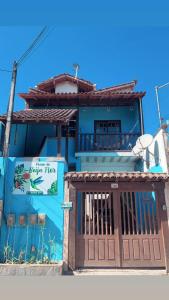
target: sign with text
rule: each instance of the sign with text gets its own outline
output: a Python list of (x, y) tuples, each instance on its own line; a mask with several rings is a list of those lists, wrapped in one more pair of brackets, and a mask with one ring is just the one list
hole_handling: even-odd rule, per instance
[(118, 183), (111, 183), (111, 188), (114, 189), (118, 189)]
[(20, 195), (32, 194), (41, 195), (53, 195), (57, 194), (57, 171), (58, 163), (56, 162), (48, 162), (22, 161), (18, 161), (15, 166), (14, 177), (14, 183), (13, 194)]

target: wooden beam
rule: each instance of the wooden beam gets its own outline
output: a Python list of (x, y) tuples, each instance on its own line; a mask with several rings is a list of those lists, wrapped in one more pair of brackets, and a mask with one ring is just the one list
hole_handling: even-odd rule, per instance
[[(63, 253), (63, 268), (64, 272), (66, 272), (68, 271), (69, 251), (68, 253), (69, 241), (69, 209), (64, 209), (64, 236)], [(69, 201), (69, 185), (68, 181), (65, 181), (65, 188), (64, 203), (68, 203)]]
[(167, 208), (166, 203), (164, 190), (165, 186), (164, 183), (158, 184), (157, 185), (157, 193), (158, 197), (157, 201), (159, 214), (160, 214), (161, 226), (163, 243), (164, 247), (165, 265), (166, 269), (166, 273), (169, 273), (169, 231), (167, 215)]
[(71, 270), (75, 270), (76, 266), (76, 246), (75, 248), (76, 242), (76, 188), (71, 184), (70, 183), (69, 190), (69, 201), (71, 201), (73, 206), (73, 208), (70, 212), (69, 217), (69, 233), (68, 235), (69, 243), (68, 252), (69, 250), (68, 257), (69, 255), (68, 261), (68, 265)]
[(68, 150), (69, 146), (69, 141), (68, 137), (69, 139), (68, 135), (69, 135), (68, 127), (66, 124), (66, 134), (65, 149), (65, 158), (68, 165), (68, 154), (69, 148)]
[(57, 134), (58, 132), (57, 139), (57, 145), (58, 143), (57, 147), (58, 145), (57, 150), (57, 156), (60, 157), (61, 157), (61, 131), (62, 127), (61, 124), (58, 124), (58, 130)]
[(79, 146), (78, 148), (79, 142), (79, 109), (76, 115), (76, 129), (75, 144), (75, 148), (76, 150), (74, 151), (78, 152), (78, 150)]
[(25, 138), (24, 151), (24, 157), (26, 155), (27, 145), (28, 129), (28, 124), (26, 124), (26, 133)]

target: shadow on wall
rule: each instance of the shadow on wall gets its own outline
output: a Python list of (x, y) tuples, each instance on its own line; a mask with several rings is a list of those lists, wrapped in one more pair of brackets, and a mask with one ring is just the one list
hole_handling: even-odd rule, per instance
[[(14, 169), (17, 159), (8, 159), (7, 171), (8, 169), (8, 175), (6, 178), (3, 216), (2, 220), (0, 238), (0, 262), (22, 263), (26, 262), (31, 263), (44, 263), (56, 262), (62, 259), (63, 235), (63, 209), (60, 207), (63, 200), (63, 181), (63, 176), (59, 176), (59, 174), (63, 174), (64, 166), (58, 163), (58, 177), (59, 182), (57, 195), (17, 195), (13, 194), (14, 173)], [(1, 177), (1, 184), (4, 181)]]
[(146, 158), (145, 156), (146, 162), (146, 166), (149, 172), (163, 172), (163, 170), (160, 164), (160, 160), (159, 147), (158, 141), (155, 141), (154, 144), (154, 150), (152, 155), (150, 155), (151, 153), (147, 147), (146, 152)]
[(154, 157), (155, 165), (158, 166), (159, 164), (159, 146), (157, 141), (155, 141), (154, 146)]

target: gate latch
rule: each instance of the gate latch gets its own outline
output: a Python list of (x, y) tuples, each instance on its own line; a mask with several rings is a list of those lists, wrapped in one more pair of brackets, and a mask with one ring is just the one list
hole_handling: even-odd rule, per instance
[(66, 202), (62, 203), (62, 208), (65, 209), (72, 209), (72, 206), (73, 208), (72, 202)]

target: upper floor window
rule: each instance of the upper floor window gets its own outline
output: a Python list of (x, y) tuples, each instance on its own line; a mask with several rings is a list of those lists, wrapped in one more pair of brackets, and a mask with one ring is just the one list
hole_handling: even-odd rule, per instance
[(121, 131), (121, 121), (119, 120), (112, 120), (114, 121), (106, 120), (97, 120), (96, 122), (95, 120), (94, 126), (96, 135), (97, 134), (107, 134), (120, 133)]

